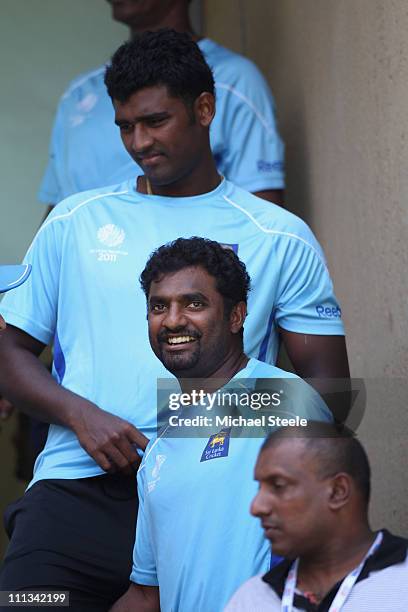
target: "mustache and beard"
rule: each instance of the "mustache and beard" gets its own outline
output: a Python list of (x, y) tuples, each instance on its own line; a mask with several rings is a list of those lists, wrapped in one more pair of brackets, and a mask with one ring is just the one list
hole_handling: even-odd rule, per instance
[[(158, 334), (157, 339), (158, 357), (166, 368), (173, 373), (192, 369), (197, 365), (200, 359), (201, 350), (200, 341), (201, 335), (197, 331), (186, 328), (181, 328), (178, 330), (173, 330), (171, 334), (164, 330)], [(177, 344), (170, 345), (168, 340), (177, 336), (189, 338), (186, 343), (181, 344), (179, 351), (174, 348), (166, 350), (168, 346), (177, 347)]]

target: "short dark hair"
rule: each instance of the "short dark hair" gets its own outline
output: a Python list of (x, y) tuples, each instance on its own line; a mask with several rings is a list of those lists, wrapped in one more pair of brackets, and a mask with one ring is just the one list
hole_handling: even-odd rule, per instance
[(160, 247), (152, 253), (140, 277), (141, 285), (147, 299), (150, 289), (151, 283), (164, 274), (177, 272), (187, 267), (195, 266), (204, 268), (209, 274), (215, 278), (217, 291), (224, 297), (224, 313), (228, 317), (234, 305), (241, 301), (247, 303), (247, 299), (250, 288), (250, 278), (243, 263), (231, 248), (224, 247), (218, 242), (199, 237), (193, 237), (188, 239), (181, 238)]
[(214, 80), (212, 72), (198, 46), (188, 33), (181, 33), (171, 29), (162, 29), (154, 32), (147, 31), (122, 44), (112, 57), (111, 64), (106, 68), (105, 77), (105, 83), (110, 97), (123, 103), (127, 101), (131, 95), (143, 88), (161, 85), (166, 86), (169, 94), (173, 97), (180, 98), (190, 107), (197, 97), (204, 92), (208, 92), (214, 95)]
[(318, 466), (318, 477), (327, 478), (341, 472), (347, 473), (355, 482), (364, 502), (368, 506), (371, 489), (371, 471), (367, 455), (361, 443), (350, 429), (343, 425), (309, 420), (307, 426), (290, 426), (277, 429), (267, 437), (260, 451), (262, 451), (272, 447), (283, 439), (292, 438), (301, 438), (306, 449), (312, 453)]

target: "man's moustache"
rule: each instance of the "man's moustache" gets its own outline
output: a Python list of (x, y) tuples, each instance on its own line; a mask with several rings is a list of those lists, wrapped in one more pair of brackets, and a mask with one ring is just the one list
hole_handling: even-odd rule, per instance
[(171, 333), (166, 332), (162, 332), (158, 334), (157, 338), (158, 342), (162, 343), (167, 342), (169, 338), (177, 336), (188, 336), (192, 337), (196, 339), (198, 339), (202, 336), (198, 332), (189, 330), (187, 329), (181, 329), (183, 330), (178, 330)]

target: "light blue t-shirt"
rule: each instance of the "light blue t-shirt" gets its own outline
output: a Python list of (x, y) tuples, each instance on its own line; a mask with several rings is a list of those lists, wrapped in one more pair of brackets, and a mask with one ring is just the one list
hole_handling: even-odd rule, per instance
[[(275, 363), (278, 348), (277, 325), (291, 332), (325, 335), (344, 335), (340, 312), (321, 249), (307, 225), (291, 213), (242, 190), (225, 180), (212, 192), (192, 197), (176, 198), (138, 194), (133, 180), (121, 185), (74, 195), (56, 206), (37, 234), (24, 261), (32, 264), (32, 274), (25, 284), (7, 295), (2, 303), (2, 312), (8, 323), (22, 329), (45, 345), (54, 339), (54, 376), (63, 386), (95, 403), (101, 408), (130, 421), (149, 438), (154, 435), (156, 424), (156, 378), (168, 373), (153, 353), (148, 341), (145, 297), (137, 281), (149, 256), (158, 246), (180, 237), (202, 236), (231, 246), (246, 265), (252, 281), (244, 339), (245, 353), (266, 362)], [(81, 478), (103, 473), (101, 469), (81, 447), (72, 431), (52, 424), (46, 446), (35, 466), (34, 480), (45, 478)]]
[[(232, 595), (240, 585), (254, 575), (267, 572), (271, 564), (271, 550), (269, 541), (265, 539), (260, 521), (250, 515), (249, 508), (258, 488), (253, 475), (255, 463), (263, 441), (262, 437), (235, 437), (224, 431), (214, 437), (219, 430), (215, 426), (209, 438), (182, 438), (166, 437), (167, 428), (160, 432), (157, 439), (149, 443), (138, 473), (139, 505), (131, 580), (141, 585), (160, 586), (160, 605), (162, 612), (221, 612)], [(302, 402), (296, 401), (302, 394), (294, 387), (294, 397), (287, 399), (285, 415), (330, 422), (333, 417), (319, 396), (303, 381), (280, 369), (253, 359), (231, 380), (265, 378), (291, 378), (305, 389)], [(188, 416), (191, 408), (187, 407), (184, 412)]]
[[(199, 45), (213, 71), (216, 84), (216, 115), (210, 130), (211, 146), (219, 172), (238, 185), (252, 192), (268, 189), (284, 188), (284, 172), (283, 168), (284, 148), (277, 129), (274, 100), (267, 84), (257, 67), (249, 60), (227, 49), (208, 39), (201, 39)], [(52, 133), (48, 166), (39, 191), (39, 198), (41, 202), (54, 204), (75, 193), (121, 182), (142, 173), (140, 169), (126, 152), (120, 137), (119, 129), (114, 123), (114, 111), (104, 83), (105, 65), (74, 80), (60, 101)]]

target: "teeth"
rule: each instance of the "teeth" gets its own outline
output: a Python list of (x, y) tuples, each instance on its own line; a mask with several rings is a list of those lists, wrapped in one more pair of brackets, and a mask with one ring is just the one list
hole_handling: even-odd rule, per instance
[(184, 343), (191, 342), (195, 340), (196, 339), (190, 336), (181, 336), (179, 337), (172, 337), (167, 339), (167, 342), (170, 344), (179, 344)]

